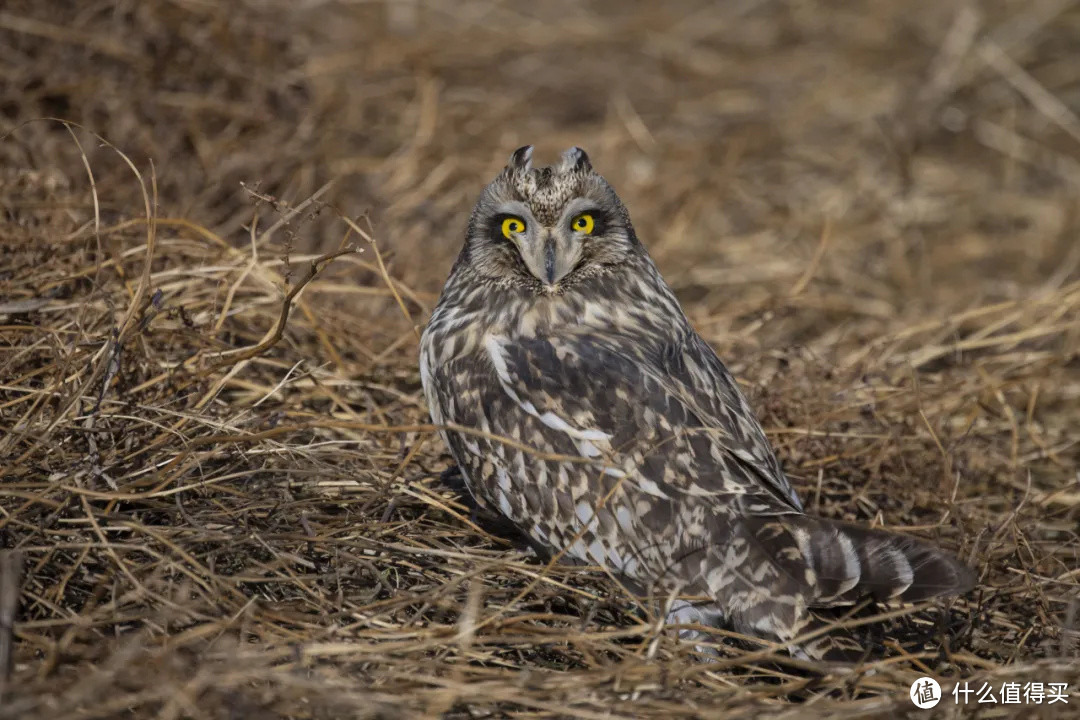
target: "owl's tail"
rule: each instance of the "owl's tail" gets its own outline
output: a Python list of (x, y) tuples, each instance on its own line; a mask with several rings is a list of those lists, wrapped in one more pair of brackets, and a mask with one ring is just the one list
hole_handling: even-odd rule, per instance
[(878, 529), (869, 529), (824, 519), (802, 516), (795, 519), (791, 528), (801, 552), (814, 574), (816, 586), (808, 600), (811, 607), (828, 607), (849, 604), (867, 596), (879, 601), (895, 600), (909, 602), (924, 600), (938, 596), (962, 594), (972, 589), (976, 582), (976, 573), (953, 555), (915, 538)]
[[(926, 542), (904, 535), (794, 513), (768, 516), (744, 515), (735, 527), (735, 537), (705, 550), (714, 570), (707, 576), (711, 584), (706, 589), (735, 630), (788, 641), (804, 635), (805, 639), (788, 649), (803, 658), (850, 663), (865, 657), (868, 649), (845, 629), (832, 627), (839, 617), (834, 608), (854, 605), (863, 600), (916, 602), (938, 596), (963, 594), (975, 586), (976, 573), (953, 555)], [(740, 562), (730, 563), (732, 555)]]

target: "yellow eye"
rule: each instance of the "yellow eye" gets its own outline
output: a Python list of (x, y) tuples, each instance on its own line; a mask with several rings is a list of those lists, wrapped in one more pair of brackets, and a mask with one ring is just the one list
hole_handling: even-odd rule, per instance
[(501, 226), (502, 233), (506, 239), (510, 239), (513, 234), (524, 232), (525, 228), (525, 222), (519, 218), (513, 217), (509, 217), (504, 219)]
[(583, 213), (575, 218), (571, 224), (572, 229), (583, 234), (590, 234), (593, 232), (595, 225), (594, 219), (592, 215), (588, 213)]

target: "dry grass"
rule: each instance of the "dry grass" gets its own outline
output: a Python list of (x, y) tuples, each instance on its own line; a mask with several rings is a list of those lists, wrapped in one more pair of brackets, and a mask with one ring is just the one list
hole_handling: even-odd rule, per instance
[[(906, 688), (926, 671), (953, 682), (1069, 682), (1071, 705), (981, 708), (986, 716), (1069, 716), (1080, 702), (1077, 616), (1080, 599), (1080, 216), (1080, 6), (1075, 2), (783, 2), (559, 3), (203, 2), (37, 3), (12, 0), (0, 11), (0, 544), (23, 559), (16, 625), (10, 629), (15, 556), (0, 561), (0, 677), (12, 639), (12, 668), (0, 716), (14, 718), (486, 718), (895, 717), (912, 711)], [(597, 570), (544, 566), (477, 527), (438, 476), (447, 463), (419, 393), (415, 337), (444, 279), (475, 195), (513, 148), (529, 141), (546, 155), (580, 143), (624, 196), (638, 228), (696, 324), (741, 378), (801, 494), (818, 513), (909, 530), (953, 548), (980, 568), (980, 590), (946, 608), (903, 608), (882, 625), (902, 643), (851, 675), (800, 666), (769, 648), (722, 641), (720, 663), (707, 663), (637, 612)]]

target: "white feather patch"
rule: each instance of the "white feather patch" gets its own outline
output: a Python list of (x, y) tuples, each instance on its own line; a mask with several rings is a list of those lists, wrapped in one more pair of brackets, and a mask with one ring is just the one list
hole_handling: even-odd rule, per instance
[(655, 482), (649, 479), (639, 477), (635, 480), (638, 486), (642, 491), (655, 496), (663, 498), (668, 498), (669, 496), (663, 492)]
[(498, 481), (498, 485), (501, 491), (505, 494), (510, 494), (512, 489), (511, 480), (506, 470), (500, 467), (496, 471)]
[(500, 492), (499, 495), (499, 507), (502, 513), (507, 517), (512, 517), (512, 508), (508, 498), (507, 494)]
[(906, 557), (903, 553), (893, 548), (884, 548), (883, 553), (888, 555), (893, 562), (892, 563), (897, 569), (896, 581), (898, 585), (897, 589), (892, 592), (891, 597), (896, 597), (902, 595), (912, 584), (914, 580), (914, 575), (912, 566)]
[(598, 565), (603, 566), (607, 565), (607, 556), (603, 544), (598, 540), (594, 540), (589, 546), (588, 550), (590, 555), (596, 563)]
[(601, 451), (591, 442), (587, 441), (582, 441), (577, 444), (578, 451), (581, 456), (591, 458), (599, 457), (601, 455)]
[(861, 574), (861, 566), (852, 540), (842, 532), (837, 534), (837, 541), (840, 546), (844, 562), (844, 573), (848, 579), (841, 585), (835, 596), (842, 595), (856, 586), (860, 580)]
[(796, 526), (791, 526), (790, 531), (795, 539), (800, 552), (806, 561), (809, 567), (813, 568), (813, 556), (810, 545), (811, 539), (809, 532), (804, 528)]
[(431, 385), (431, 374), (426, 351), (423, 356), (425, 356), (420, 364), (420, 368), (421, 382), (423, 387), (426, 388)]
[(575, 511), (578, 519), (587, 526), (591, 523), (594, 518), (595, 514), (592, 507), (587, 502), (581, 501), (575, 507)]

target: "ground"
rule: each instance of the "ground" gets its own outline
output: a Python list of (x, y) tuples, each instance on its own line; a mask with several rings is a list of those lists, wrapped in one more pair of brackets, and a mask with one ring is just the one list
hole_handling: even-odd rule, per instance
[[(0, 549), (18, 549), (0, 569), (0, 666), (14, 641), (1, 718), (570, 718), (937, 717), (958, 714), (953, 687), (1067, 682), (1069, 705), (971, 704), (986, 716), (1071, 717), (1080, 703), (1080, 241), (1080, 4), (1069, 0), (998, 1), (485, 2), (236, 1), (7, 2), (0, 9)], [(721, 635), (712, 664), (633, 607), (596, 568), (549, 567), (479, 526), (439, 476), (449, 463), (428, 419), (417, 375), (417, 338), (461, 242), (471, 202), (515, 148), (529, 142), (542, 163), (579, 144), (625, 199), (637, 229), (697, 327), (740, 379), (795, 485), (814, 513), (916, 533), (955, 551), (980, 571), (977, 592), (930, 607), (872, 608), (880, 653), (849, 673), (792, 663), (783, 653)], [(907, 690), (923, 674), (940, 679), (945, 697), (934, 711), (915, 710)]]

